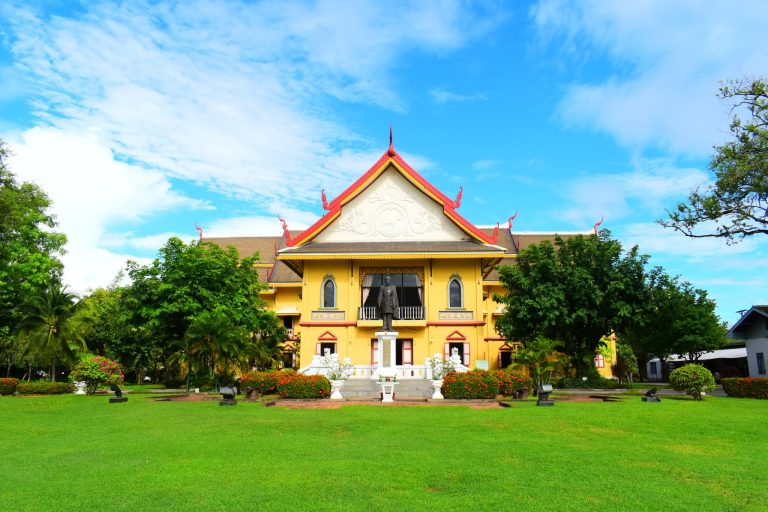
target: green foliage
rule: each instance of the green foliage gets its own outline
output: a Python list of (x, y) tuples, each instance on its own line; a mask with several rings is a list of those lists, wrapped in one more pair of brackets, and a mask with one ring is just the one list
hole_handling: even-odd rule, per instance
[(636, 354), (644, 354), (646, 359), (655, 356), (663, 361), (673, 354), (685, 354), (691, 360), (697, 360), (702, 353), (721, 348), (726, 342), (726, 330), (715, 313), (716, 302), (708, 298), (706, 291), (693, 288), (689, 282), (680, 282), (678, 277), (671, 277), (659, 267), (655, 267), (648, 273), (645, 286), (645, 297), (642, 307), (638, 309), (634, 321), (622, 334), (622, 340), (630, 344)]
[[(18, 327), (20, 333), (28, 338), (31, 350), (43, 357), (50, 358), (51, 362), (51, 379), (55, 381), (57, 360), (62, 358), (66, 361), (74, 361), (76, 348), (83, 349), (82, 340), (77, 331), (76, 322), (72, 321), (78, 307), (77, 298), (58, 282), (53, 280), (45, 289), (38, 290), (31, 294), (20, 308), (22, 316)], [(79, 343), (79, 348), (74, 344)]]
[(49, 211), (51, 203), (46, 194), (37, 186), (29, 183), (18, 183), (14, 175), (7, 167), (9, 152), (4, 142), (0, 139), (0, 332), (5, 331), (7, 335), (14, 329), (19, 319), (18, 306), (31, 294), (38, 290), (46, 287), (49, 282), (60, 278), (63, 268), (59, 258), (63, 253), (66, 237), (62, 234), (54, 232), (57, 223)]
[(246, 390), (250, 388), (262, 394), (273, 394), (277, 392), (278, 383), (285, 377), (286, 373), (272, 371), (274, 372), (249, 372), (243, 375), (240, 380), (240, 386), (242, 390)]
[[(665, 227), (671, 227), (690, 237), (723, 237), (731, 244), (754, 234), (768, 234), (768, 160), (765, 156), (768, 151), (768, 92), (765, 79), (744, 79), (729, 81), (720, 88), (720, 97), (732, 103), (734, 113), (730, 127), (733, 140), (715, 148), (715, 153), (710, 163), (710, 169), (714, 174), (714, 184), (692, 191), (687, 202), (678, 204), (675, 210), (667, 212), (669, 218), (658, 221)], [(738, 113), (747, 113), (748, 119), (743, 122)], [(696, 229), (703, 228), (703, 232)]]
[(101, 386), (108, 383), (121, 384), (124, 376), (122, 366), (117, 362), (101, 356), (94, 356), (78, 363), (69, 375), (70, 382), (86, 382), (86, 393), (90, 395), (95, 394), (96, 390)]
[[(153, 358), (165, 362), (166, 373), (206, 368), (210, 378), (212, 367), (223, 376), (231, 376), (230, 365), (238, 368), (245, 354), (252, 362), (258, 359), (261, 367), (269, 366), (266, 361), (274, 361), (278, 345), (286, 337), (274, 314), (265, 310), (265, 304), (258, 294), (263, 287), (258, 281), (257, 272), (253, 265), (259, 255), (240, 259), (234, 246), (225, 250), (210, 242), (194, 242), (188, 245), (177, 238), (171, 238), (159, 252), (159, 257), (149, 265), (141, 266), (134, 262), (128, 262), (128, 274), (133, 283), (122, 292), (126, 322), (132, 331), (130, 338), (134, 347), (153, 346)], [(238, 330), (237, 336), (228, 336), (219, 328), (218, 341), (205, 341), (206, 334), (198, 331), (213, 328), (211, 316), (224, 318)], [(252, 337), (252, 343), (241, 342), (241, 331)], [(199, 325), (189, 333), (195, 340), (184, 338), (195, 320)], [(199, 347), (193, 347), (193, 353), (187, 352), (187, 341)], [(166, 375), (166, 380), (177, 379), (175, 375)]]
[(565, 365), (565, 356), (557, 350), (559, 344), (557, 341), (541, 337), (528, 342), (515, 356), (511, 369), (526, 371), (530, 377), (535, 391), (540, 389), (542, 385), (549, 382), (554, 374), (562, 370)]
[(18, 379), (12, 378), (0, 378), (0, 395), (12, 395), (16, 390), (18, 383)]
[(722, 378), (721, 383), (724, 390), (729, 396), (734, 397), (768, 399), (768, 378)]
[(44, 395), (65, 394), (74, 392), (75, 388), (74, 384), (61, 382), (35, 381), (31, 382), (19, 382), (17, 386), (17, 395)]
[(499, 393), (499, 382), (495, 376), (490, 372), (483, 370), (475, 370), (464, 373), (454, 372), (449, 373), (444, 377), (441, 391), (446, 399), (494, 399)]
[(616, 346), (617, 356), (617, 362), (612, 368), (614, 375), (618, 376), (620, 382), (626, 384), (632, 385), (634, 375), (639, 375), (639, 368), (637, 358), (631, 346), (625, 343), (617, 342)]
[(310, 376), (294, 372), (284, 373), (277, 386), (277, 391), (280, 397), (286, 399), (307, 399), (326, 398), (330, 396), (331, 389), (330, 382), (326, 377), (319, 375), (314, 375)]
[(530, 389), (532, 384), (531, 380), (527, 373), (522, 371), (517, 370), (510, 368), (493, 371), (491, 373), (499, 383), (499, 394), (506, 396), (511, 396), (517, 391), (525, 389)]
[(670, 373), (670, 383), (675, 390), (684, 391), (695, 398), (695, 400), (701, 400), (701, 393), (714, 390), (715, 386), (714, 378), (711, 372), (706, 368), (697, 364), (689, 364), (674, 370)]
[(504, 312), (496, 324), (497, 331), (508, 339), (529, 342), (541, 336), (559, 340), (565, 353), (576, 362), (580, 373), (584, 373), (599, 347), (603, 337), (622, 330), (632, 318), (642, 299), (644, 270), (647, 257), (639, 255), (637, 246), (625, 253), (619, 242), (610, 238), (610, 231), (604, 230), (597, 236), (576, 236), (565, 239), (557, 236), (554, 244), (547, 241), (530, 246), (518, 256), (516, 265), (499, 267), (500, 281), (508, 290), (507, 295), (496, 295), (495, 300), (505, 306)]
[(585, 380), (579, 377), (565, 376), (558, 383), (558, 388), (571, 389), (617, 389), (621, 387), (620, 383), (616, 380), (595, 376), (590, 377)]

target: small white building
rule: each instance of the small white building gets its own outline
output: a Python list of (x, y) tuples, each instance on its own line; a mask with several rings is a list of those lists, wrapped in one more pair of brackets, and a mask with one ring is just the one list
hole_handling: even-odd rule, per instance
[[(732, 344), (722, 349), (708, 352), (701, 355), (696, 362), (708, 368), (716, 377), (720, 376), (724, 377), (745, 376), (745, 361), (747, 358), (747, 351), (745, 347)], [(658, 382), (662, 380), (662, 371), (659, 359), (655, 358), (649, 361), (646, 365), (646, 374), (650, 382)], [(693, 362), (682, 355), (672, 354), (665, 361), (670, 370)]]
[(768, 305), (755, 305), (745, 312), (729, 331), (728, 336), (735, 340), (743, 341), (746, 347), (748, 367), (750, 377), (766, 378), (766, 354), (768, 354)]

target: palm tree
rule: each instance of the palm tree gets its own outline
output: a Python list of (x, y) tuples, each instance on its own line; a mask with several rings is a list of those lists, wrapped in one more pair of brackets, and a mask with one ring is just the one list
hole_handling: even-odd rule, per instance
[(268, 322), (260, 328), (258, 332), (252, 334), (253, 345), (252, 354), (253, 365), (260, 370), (269, 370), (279, 367), (283, 359), (283, 343), (286, 337), (285, 329), (276, 322)]
[(59, 358), (74, 359), (74, 353), (71, 342), (80, 342), (82, 347), (82, 342), (76, 331), (75, 324), (72, 320), (79, 306), (76, 295), (67, 291), (67, 287), (56, 281), (52, 281), (47, 287), (32, 294), (20, 307), (21, 319), (17, 330), (28, 338), (31, 350), (45, 357), (50, 357), (51, 363), (51, 380), (55, 383), (56, 373), (56, 363)]
[(564, 355), (556, 350), (559, 342), (545, 338), (539, 337), (527, 343), (525, 347), (516, 355), (513, 363), (513, 367), (527, 369), (534, 385), (534, 394), (537, 394), (546, 380), (550, 379), (553, 372), (560, 370), (564, 365)]
[(198, 369), (207, 371), (211, 380), (215, 382), (217, 374), (221, 374), (224, 380), (228, 379), (230, 366), (241, 364), (248, 351), (249, 340), (242, 327), (235, 325), (230, 316), (224, 308), (217, 308), (212, 311), (203, 312), (194, 318), (186, 332), (184, 354), (178, 358), (187, 364), (187, 371), (193, 370), (196, 374)]

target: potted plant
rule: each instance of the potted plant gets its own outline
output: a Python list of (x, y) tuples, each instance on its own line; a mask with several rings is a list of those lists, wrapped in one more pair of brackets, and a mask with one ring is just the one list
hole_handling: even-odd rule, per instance
[(343, 399), (341, 391), (344, 381), (352, 375), (354, 368), (349, 358), (345, 358), (340, 362), (338, 355), (334, 353), (323, 357), (323, 366), (327, 367), (327, 377), (331, 384), (332, 392), (330, 398), (336, 400)]
[(439, 353), (436, 353), (430, 363), (433, 392), (432, 399), (443, 399), (444, 397), (441, 392), (444, 377), (449, 373), (455, 370), (455, 363), (451, 358), (443, 359)]

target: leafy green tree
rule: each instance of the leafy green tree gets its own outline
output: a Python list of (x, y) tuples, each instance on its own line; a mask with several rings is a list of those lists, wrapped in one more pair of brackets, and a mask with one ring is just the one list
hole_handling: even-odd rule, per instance
[[(687, 202), (678, 204), (674, 210), (668, 212), (668, 218), (659, 221), (661, 225), (673, 228), (690, 237), (723, 237), (731, 244), (754, 234), (768, 234), (768, 93), (765, 80), (758, 78), (733, 80), (720, 88), (720, 97), (733, 103), (733, 113), (730, 129), (734, 139), (715, 147), (715, 153), (710, 163), (710, 170), (714, 173), (715, 181), (713, 185), (700, 188), (691, 192)], [(746, 113), (749, 117), (745, 122), (739, 117), (739, 113)]]
[(234, 324), (232, 320), (227, 314), (224, 308), (219, 307), (213, 310), (201, 313), (194, 318), (187, 331), (185, 339), (184, 357), (178, 360), (185, 363), (188, 376), (191, 370), (196, 376), (202, 373), (209, 383), (215, 383), (220, 376), (224, 383), (229, 384), (231, 374), (233, 369), (247, 369), (254, 347), (249, 337), (243, 328)]
[[(59, 259), (67, 237), (54, 231), (56, 225), (55, 218), (48, 212), (52, 202), (38, 186), (26, 182), (18, 183), (14, 175), (7, 166), (9, 151), (4, 142), (0, 139), (0, 336), (14, 343), (13, 332), (20, 318), (18, 307), (31, 293), (44, 288), (51, 279), (60, 279), (63, 267)], [(10, 351), (18, 352), (11, 347)]]
[(264, 320), (258, 330), (252, 336), (253, 345), (252, 358), (252, 365), (262, 371), (278, 368), (282, 362), (282, 358), (284, 346), (283, 342), (286, 338), (285, 330), (276, 319), (271, 318), (272, 315), (265, 315)]
[(81, 336), (77, 332), (77, 324), (72, 320), (78, 308), (77, 297), (58, 282), (54, 281), (45, 289), (32, 294), (20, 307), (22, 317), (19, 326), (19, 332), (27, 336), (30, 344), (30, 349), (43, 357), (49, 358), (51, 365), (51, 380), (55, 382), (57, 366), (57, 361), (63, 359), (69, 362), (75, 358), (76, 343), (80, 344), (80, 348), (84, 349)]
[(263, 289), (253, 265), (258, 260), (258, 254), (240, 260), (236, 249), (232, 247), (224, 249), (210, 242), (194, 242), (188, 245), (177, 238), (171, 238), (160, 251), (159, 257), (150, 264), (143, 266), (133, 262), (128, 262), (128, 274), (133, 283), (123, 291), (124, 309), (127, 313), (126, 322), (144, 337), (150, 338), (160, 352), (159, 359), (166, 360), (176, 352), (182, 352), (172, 358), (177, 362), (185, 360), (187, 332), (194, 320), (204, 314), (210, 315), (216, 310), (234, 326), (241, 327), (253, 337), (275, 329), (278, 319), (266, 310), (264, 301), (259, 297), (259, 291)]
[(616, 375), (621, 383), (627, 383), (631, 385), (633, 382), (633, 376), (639, 374), (639, 370), (638, 361), (636, 356), (630, 345), (618, 341), (616, 346), (617, 360), (613, 368), (614, 375)]
[(721, 348), (726, 342), (725, 334), (726, 330), (715, 313), (715, 302), (707, 297), (706, 291), (693, 288), (689, 282), (680, 282), (679, 276), (671, 277), (661, 267), (655, 267), (648, 273), (645, 288), (645, 297), (642, 307), (637, 310), (634, 320), (622, 333), (622, 340), (630, 344), (635, 353), (640, 355), (643, 363), (654, 357), (658, 357), (661, 363), (662, 371), (666, 371), (666, 361), (672, 353), (684, 355), (695, 362), (702, 353)]
[(505, 305), (504, 312), (496, 324), (496, 329), (508, 339), (527, 343), (540, 337), (555, 339), (561, 342), (563, 350), (571, 358), (580, 375), (585, 375), (603, 337), (622, 330), (631, 320), (643, 297), (644, 267), (648, 257), (639, 255), (637, 246), (624, 253), (619, 242), (611, 239), (609, 230), (602, 230), (599, 235), (577, 236), (565, 239), (557, 236), (554, 243), (547, 241), (529, 247), (518, 256), (516, 265), (499, 267), (500, 281), (508, 290), (507, 295), (496, 296), (495, 300)]
[(69, 376), (70, 382), (86, 382), (86, 394), (93, 395), (99, 387), (107, 383), (118, 385), (122, 383), (124, 375), (121, 365), (117, 362), (101, 356), (94, 356), (87, 359), (80, 361), (73, 369)]

